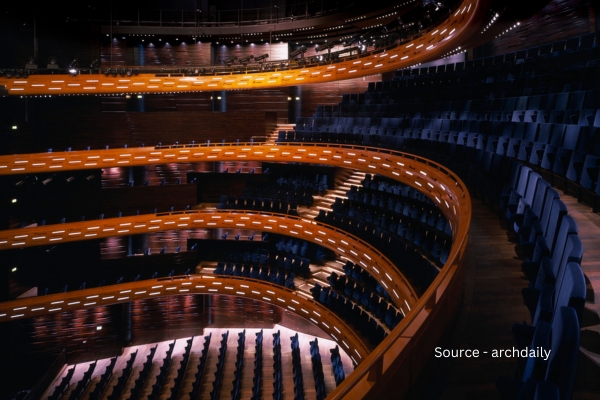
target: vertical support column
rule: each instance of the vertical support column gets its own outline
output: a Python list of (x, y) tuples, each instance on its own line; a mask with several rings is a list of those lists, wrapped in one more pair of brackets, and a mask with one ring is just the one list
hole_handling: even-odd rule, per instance
[(226, 102), (226, 91), (215, 91), (217, 92), (212, 92), (212, 111), (215, 112), (225, 112), (227, 111)]
[(288, 89), (288, 123), (295, 123), (297, 118), (301, 115), (301, 93), (302, 91), (300, 86), (293, 86)]

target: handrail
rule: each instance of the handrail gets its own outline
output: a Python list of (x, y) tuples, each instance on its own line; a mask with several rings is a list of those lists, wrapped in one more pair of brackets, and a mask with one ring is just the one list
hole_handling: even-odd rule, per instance
[[(305, 218), (268, 212), (187, 210), (189, 211), (147, 214), (125, 217), (83, 221), (63, 224), (56, 224), (0, 231), (0, 250), (104, 238), (179, 229), (212, 229), (216, 228), (255, 229), (301, 238), (330, 249), (344, 259), (359, 265), (370, 273), (390, 294), (391, 300), (398, 309), (408, 312), (407, 308), (416, 302), (417, 296), (408, 281), (385, 255), (366, 242), (340, 229)], [(9, 312), (4, 318), (15, 318)], [(0, 314), (0, 322), (4, 317)]]
[(222, 294), (242, 297), (265, 302), (284, 308), (305, 319), (309, 320), (331, 337), (351, 356), (357, 365), (371, 352), (357, 334), (338, 316), (302, 292), (289, 289), (272, 283), (250, 278), (193, 274), (184, 276), (176, 276), (165, 279), (150, 279), (50, 295), (32, 297), (0, 303), (0, 320), (4, 321), (55, 313), (73, 311), (78, 309), (96, 307), (173, 295), (198, 294)]

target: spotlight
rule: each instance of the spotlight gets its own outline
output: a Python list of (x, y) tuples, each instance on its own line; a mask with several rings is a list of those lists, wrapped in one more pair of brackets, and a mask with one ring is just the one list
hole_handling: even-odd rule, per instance
[(325, 50), (329, 50), (336, 46), (335, 45), (333, 42), (329, 42), (331, 43), (325, 43), (321, 45), (318, 45), (316, 49), (314, 49), (318, 52), (324, 51)]
[(230, 66), (239, 58), (236, 56), (234, 56), (224, 61), (225, 65)]
[(57, 57), (55, 56), (53, 56), (48, 58), (46, 69), (54, 69), (58, 70), (59, 68), (57, 61)]
[(7, 70), (6, 72), (6, 76), (8, 79), (12, 78), (13, 74), (13, 71), (11, 70)]
[(242, 65), (246, 66), (249, 62), (250, 60), (254, 58), (254, 56), (252, 55), (245, 57), (239, 60), (239, 63)]
[(130, 77), (134, 74), (133, 73), (132, 69), (127, 69), (126, 74), (129, 78)]
[(263, 55), (256, 57), (254, 57), (254, 59), (255, 61), (261, 63), (259, 62), (264, 62), (264, 60), (266, 60), (269, 56), (269, 54), (263, 54)]
[(301, 54), (301, 58), (305, 57), (304, 56), (304, 54), (307, 50), (306, 46), (301, 46), (301, 47), (291, 53), (290, 52), (289, 58), (291, 59)]
[(37, 70), (38, 66), (35, 61), (33, 57), (29, 57), (27, 63), (26, 61), (25, 69), (28, 70)]
[(71, 75), (76, 76), (78, 73), (78, 63), (76, 59), (75, 59), (69, 64), (68, 69), (68, 71)]

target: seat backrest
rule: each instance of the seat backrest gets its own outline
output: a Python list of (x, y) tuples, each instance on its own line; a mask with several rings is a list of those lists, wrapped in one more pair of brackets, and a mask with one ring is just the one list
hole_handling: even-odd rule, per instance
[[(560, 226), (552, 251), (553, 268), (556, 276), (557, 276), (558, 268), (563, 260), (563, 255), (565, 252), (566, 247), (567, 249), (568, 236), (573, 233), (577, 234), (578, 230), (578, 226), (573, 217), (569, 215), (565, 215), (562, 219)], [(554, 267), (555, 263), (557, 266), (556, 270)]]
[[(567, 209), (565, 204), (558, 198), (553, 200), (552, 205), (549, 216), (548, 223), (545, 229), (544, 235), (548, 249), (552, 250), (555, 242), (556, 237), (562, 221), (564, 215), (566, 215)], [(542, 223), (542, 229), (544, 229), (544, 225)]]
[(586, 293), (586, 289), (585, 278), (579, 263), (577, 262), (569, 262), (563, 270), (563, 274), (558, 278), (556, 287), (559, 289), (555, 292), (554, 303), (554, 310), (556, 310), (563, 306), (573, 307), (575, 310), (579, 319), (581, 319), (582, 314), (585, 303)]
[(548, 359), (548, 366), (545, 379), (551, 381), (559, 387), (560, 399), (570, 399), (572, 394), (573, 385), (580, 342), (580, 327), (576, 312), (573, 308), (564, 306), (555, 312), (552, 327), (551, 352)]
[(524, 198), (529, 205), (531, 206), (533, 203), (537, 187), (539, 183), (539, 182), (543, 181), (540, 175), (534, 172), (530, 172), (526, 191), (524, 197)]
[(569, 263), (573, 262), (577, 263), (581, 263), (583, 252), (583, 248), (581, 240), (577, 234), (569, 234), (567, 238), (566, 242), (561, 259), (560, 263), (557, 269), (555, 269), (553, 264), (553, 273), (556, 278), (556, 294), (561, 290), (562, 280), (565, 275), (566, 271), (566, 267)]
[(516, 192), (522, 196), (524, 196), (527, 189), (527, 185), (529, 180), (529, 176), (532, 171), (530, 167), (523, 166), (521, 169), (518, 184), (517, 182)]
[(545, 203), (547, 196), (550, 192), (551, 187), (549, 183), (543, 179), (539, 179), (537, 185), (533, 199), (531, 203), (532, 210), (539, 219), (541, 219)]

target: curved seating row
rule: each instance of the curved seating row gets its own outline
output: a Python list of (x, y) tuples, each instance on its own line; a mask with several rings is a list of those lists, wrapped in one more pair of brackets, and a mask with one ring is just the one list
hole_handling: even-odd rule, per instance
[(291, 342), (292, 356), (292, 367), (294, 387), (294, 399), (300, 400), (304, 400), (304, 382), (302, 372), (301, 360), (298, 336), (297, 332), (294, 336), (290, 337)]
[(113, 388), (112, 393), (108, 396), (108, 400), (116, 400), (120, 398), (123, 391), (128, 381), (133, 369), (133, 364), (135, 361), (138, 351), (137, 349), (130, 357), (122, 371), (122, 372), (117, 381), (117, 384)]
[(89, 400), (95, 400), (99, 399), (106, 388), (108, 383), (112, 377), (115, 364), (117, 360), (117, 357), (113, 357), (110, 361), (106, 368), (104, 373), (101, 376), (94, 389), (89, 396)]
[(372, 344), (377, 345), (384, 339), (387, 333), (380, 322), (376, 319), (371, 317), (368, 312), (364, 311), (359, 304), (349, 298), (347, 299), (342, 293), (338, 293), (329, 287), (323, 287), (317, 283), (310, 290), (314, 300), (324, 305), (345, 320), (351, 323), (365, 335)]
[(336, 385), (337, 387), (345, 378), (345, 372), (344, 372), (338, 346), (336, 344), (336, 347), (330, 350), (331, 355), (332, 369)]
[(263, 377), (263, 367), (262, 363), (263, 359), (262, 355), (263, 343), (263, 333), (262, 328), (260, 332), (256, 333), (254, 367), (253, 382), (252, 389), (252, 393), (251, 400), (261, 400)]
[(281, 350), (281, 346), (280, 331), (273, 334), (273, 395), (273, 400), (283, 400), (283, 386), (282, 382), (283, 378), (282, 371)]
[(317, 400), (324, 400), (326, 396), (325, 386), (324, 379), (323, 371), (323, 367), (319, 350), (317, 337), (315, 340), (310, 342), (310, 350), (313, 374), (315, 383), (316, 397)]
[(152, 390), (149, 396), (148, 395), (148, 400), (154, 400), (158, 399), (161, 390), (163, 386), (172, 361), (172, 355), (175, 343), (174, 340), (168, 347), (166, 354), (166, 356), (163, 360), (162, 365), (159, 370), (159, 373), (156, 378), (155, 382), (152, 386)]
[(49, 400), (57, 400), (62, 397), (62, 396), (67, 390), (69, 388), (70, 382), (73, 376), (75, 368), (74, 367), (69, 369), (67, 373), (62, 379), (60, 383), (55, 388), (53, 392), (49, 397)]
[(220, 392), (223, 378), (223, 372), (225, 364), (225, 360), (227, 349), (227, 343), (229, 332), (230, 331), (226, 331), (222, 336), (220, 344), (219, 352), (217, 360), (216, 369), (218, 369), (214, 372), (215, 377), (212, 383), (212, 390), (210, 393), (210, 399), (215, 400), (219, 399)]
[(148, 378), (151, 369), (153, 364), (153, 360), (157, 349), (157, 345), (156, 345), (150, 349), (150, 353), (148, 354), (138, 377), (135, 381), (134, 387), (130, 390), (130, 394), (129, 399), (137, 399), (140, 395), (143, 387)]
[(186, 344), (180, 365), (177, 370), (177, 374), (174, 380), (174, 384), (170, 389), (171, 394), (168, 400), (175, 400), (179, 398), (179, 394), (183, 385), (183, 381), (189, 364), (191, 349), (194, 337), (192, 337), (186, 341)]
[(378, 319), (381, 324), (384, 324), (391, 330), (402, 320), (403, 316), (388, 300), (389, 296), (380, 295), (367, 286), (360, 282), (356, 282), (352, 279), (345, 276), (338, 277), (336, 273), (334, 272), (327, 278), (331, 288), (349, 300), (356, 304), (360, 304), (371, 312)]
[(244, 354), (246, 334), (245, 329), (238, 334), (238, 343), (236, 357), (234, 374), (234, 378), (232, 383), (231, 398), (233, 400), (239, 400), (241, 395), (241, 388), (242, 378), (244, 363)]
[(236, 263), (234, 267), (234, 263), (228, 262), (225, 266), (225, 263), (219, 262), (213, 273), (217, 275), (226, 275), (241, 276), (270, 282), (290, 289), (294, 289), (294, 280), (295, 276), (293, 272), (258, 264), (243, 264)]
[(97, 363), (95, 361), (89, 365), (88, 370), (84, 374), (81, 380), (79, 380), (74, 390), (69, 394), (69, 400), (79, 400), (89, 385)]
[(194, 381), (192, 385), (192, 390), (189, 394), (190, 399), (196, 399), (200, 391), (201, 385), (206, 367), (208, 355), (208, 351), (210, 344), (212, 336), (212, 332), (208, 335), (204, 337), (204, 342), (203, 347), (197, 368), (194, 377)]

